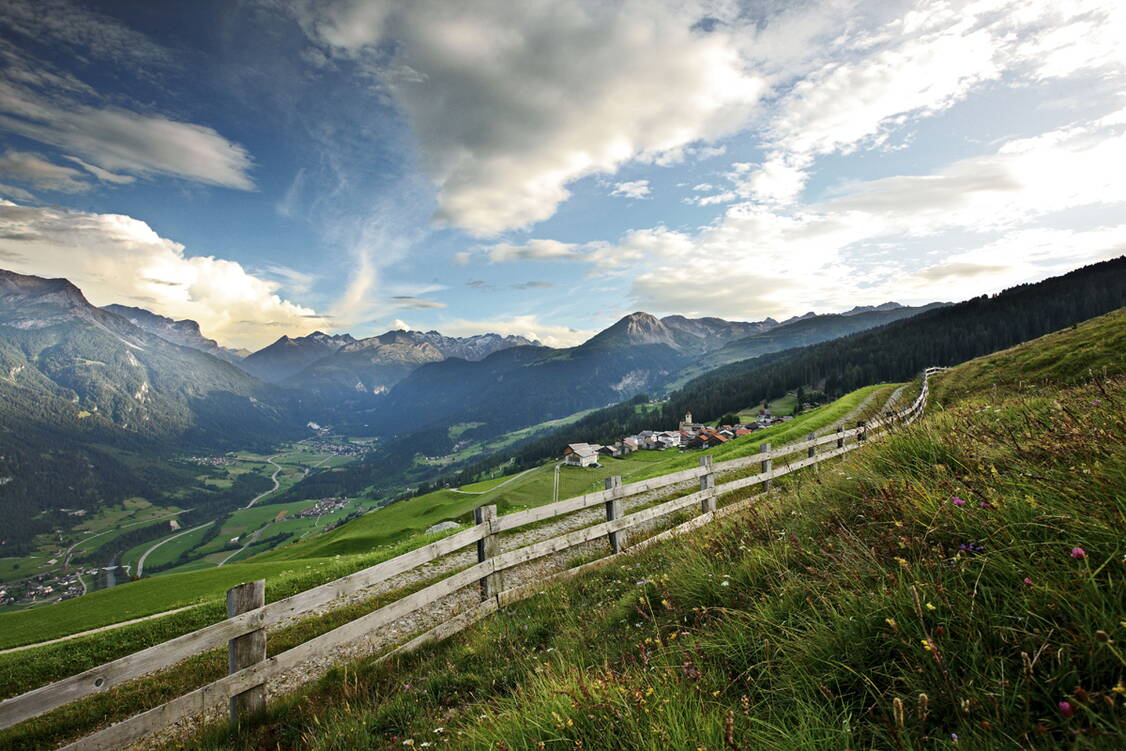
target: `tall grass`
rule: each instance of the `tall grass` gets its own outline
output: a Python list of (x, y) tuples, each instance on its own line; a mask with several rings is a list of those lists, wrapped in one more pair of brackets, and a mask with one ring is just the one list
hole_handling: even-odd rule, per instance
[(754, 510), (649, 550), (516, 605), (442, 645), (383, 665), (354, 664), (276, 706), (259, 722), (236, 733), (218, 728), (189, 742), (192, 748), (372, 749), (418, 747), (521, 750), (546, 749), (1106, 749), (1126, 747), (1126, 400), (1126, 380), (1117, 375), (1066, 388), (982, 390), (948, 402), (945, 410), (818, 473), (807, 474)]

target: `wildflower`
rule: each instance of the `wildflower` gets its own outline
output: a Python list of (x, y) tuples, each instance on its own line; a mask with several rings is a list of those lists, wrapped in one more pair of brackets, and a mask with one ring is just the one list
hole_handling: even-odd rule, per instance
[(720, 584), (720, 586), (729, 586), (730, 582), (727, 580), (723, 580)]
[(1111, 689), (1112, 693), (1120, 695), (1126, 695), (1126, 685), (1120, 680), (1118, 684)]
[(885, 618), (885, 621), (893, 630), (897, 629), (897, 621), (893, 618)]
[(1058, 703), (1059, 710), (1062, 716), (1066, 718), (1070, 718), (1074, 713), (1073, 707), (1068, 701), (1062, 701)]
[(985, 509), (990, 509), (994, 508), (994, 504), (987, 502), (981, 502), (980, 504), (979, 502), (979, 507)]
[(954, 505), (959, 506), (964, 506), (966, 502), (965, 500), (955, 495), (952, 500)]
[(957, 733), (951, 733), (951, 738), (952, 742), (957, 743), (958, 741), (958, 737)]
[(932, 603), (928, 602), (925, 606), (926, 607), (928, 611), (933, 611), (937, 609)]
[(1073, 559), (1084, 559), (1087, 557), (1087, 553), (1084, 548), (1080, 547), (1073, 547), (1070, 554)]
[(933, 647), (931, 644), (929, 639), (921, 639), (921, 643), (925, 650), (929, 652), (933, 652)]
[(1028, 577), (1024, 577), (1023, 581), (1026, 585), (1031, 586), (1033, 583), (1032, 579)]

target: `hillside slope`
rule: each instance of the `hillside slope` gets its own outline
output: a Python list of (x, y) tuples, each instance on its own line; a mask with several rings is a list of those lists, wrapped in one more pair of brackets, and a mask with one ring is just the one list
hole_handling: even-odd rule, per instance
[[(261, 722), (234, 735), (225, 727), (177, 743), (203, 749), (299, 748), (304, 749), (443, 747), (457, 749), (584, 749), (1119, 748), (1126, 728), (1124, 664), (1118, 644), (1125, 636), (1126, 591), (1120, 585), (1126, 513), (1126, 378), (1112, 339), (1125, 323), (1118, 313), (954, 369), (939, 377), (947, 402), (911, 427), (815, 474), (796, 477), (753, 509), (717, 525), (621, 559), (595, 573), (552, 587), (440, 645), (389, 662), (352, 664), (300, 696), (275, 703)], [(1086, 352), (1085, 364), (1051, 365), (1052, 352)], [(1026, 386), (1016, 374), (1032, 364)]]

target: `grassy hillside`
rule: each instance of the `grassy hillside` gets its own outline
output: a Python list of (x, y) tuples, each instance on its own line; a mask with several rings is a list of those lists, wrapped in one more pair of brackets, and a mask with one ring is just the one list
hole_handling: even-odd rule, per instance
[[(264, 554), (255, 561), (293, 560), (370, 551), (388, 543), (409, 538), (442, 521), (471, 522), (474, 507), (495, 503), (502, 514), (552, 502), (556, 461), (540, 466), (513, 480), (512, 476), (464, 486), (464, 490), (488, 492), (473, 495), (450, 490), (441, 490), (398, 502), (372, 512), (327, 534)], [(800, 440), (808, 433), (831, 423), (850, 413), (869, 396), (886, 390), (886, 386), (874, 385), (859, 389), (830, 404), (811, 410), (795, 419), (706, 451), (640, 451), (622, 459), (600, 458), (601, 469), (561, 467), (559, 499), (563, 499), (602, 489), (605, 478), (619, 474), (626, 483), (697, 466), (702, 454), (711, 454), (716, 462), (756, 453), (763, 442), (771, 442), (775, 445)]]
[[(1122, 585), (1126, 535), (1126, 392), (1119, 341), (1125, 319), (1122, 312), (954, 369), (939, 377), (934, 397), (942, 402), (922, 422), (816, 473), (793, 476), (763, 503), (722, 523), (632, 556), (516, 605), (441, 645), (380, 665), (352, 664), (298, 695), (273, 704), (264, 720), (233, 735), (226, 727), (176, 743), (202, 749), (386, 749), (429, 745), (457, 749), (843, 749), (1113, 749), (1126, 739), (1126, 589)], [(1087, 353), (1072, 362), (1049, 353)]]

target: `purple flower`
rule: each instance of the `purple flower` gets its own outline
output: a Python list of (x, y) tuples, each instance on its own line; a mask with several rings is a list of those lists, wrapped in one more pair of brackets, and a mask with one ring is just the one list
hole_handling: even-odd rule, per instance
[(954, 496), (952, 500), (954, 505), (961, 506), (965, 505), (966, 501), (958, 496)]
[(1070, 554), (1073, 559), (1084, 559), (1087, 557), (1087, 553), (1084, 548), (1080, 547), (1073, 547)]
[(1032, 579), (1028, 577), (1025, 577), (1023, 581), (1027, 585), (1031, 586), (1033, 583)]
[(1090, 402), (1091, 405), (1096, 405), (1100, 404), (1102, 400), (1100, 399), (1096, 399)]
[(1070, 718), (1074, 712), (1072, 705), (1066, 701), (1062, 701), (1058, 703), (1059, 710), (1062, 716), (1066, 718)]
[(984, 509), (990, 509), (994, 508), (993, 504), (992, 504), (988, 502), (981, 502), (978, 506)]
[(951, 740), (955, 743), (959, 742), (958, 741), (958, 737), (957, 733), (951, 733)]

